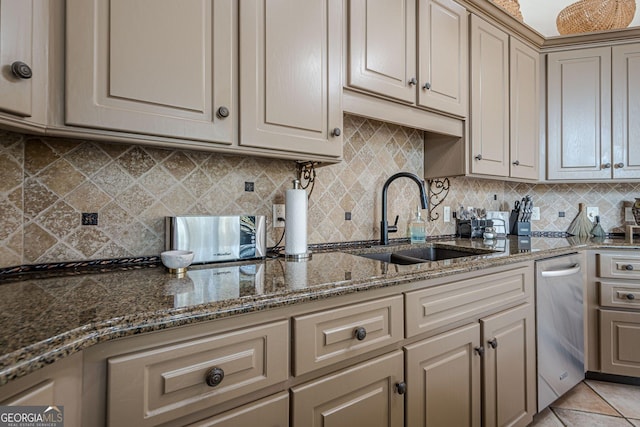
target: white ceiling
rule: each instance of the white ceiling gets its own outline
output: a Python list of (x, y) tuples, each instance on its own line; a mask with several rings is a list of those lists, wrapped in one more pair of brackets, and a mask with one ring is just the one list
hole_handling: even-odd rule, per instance
[[(557, 36), (559, 35), (556, 28), (556, 17), (561, 10), (577, 0), (519, 0), (521, 11), (523, 15), (524, 22), (546, 37)], [(630, 26), (640, 26), (640, 14), (636, 10), (636, 14)]]

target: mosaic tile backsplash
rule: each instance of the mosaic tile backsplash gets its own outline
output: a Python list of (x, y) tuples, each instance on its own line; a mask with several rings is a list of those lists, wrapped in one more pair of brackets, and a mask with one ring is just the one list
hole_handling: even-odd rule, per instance
[[(297, 174), (295, 162), (193, 151), (171, 150), (120, 144), (38, 137), (0, 131), (0, 267), (36, 263), (156, 255), (164, 249), (164, 217), (168, 215), (193, 214), (217, 215), (251, 213), (266, 216), (271, 224), (272, 203), (284, 203), (284, 194)], [(422, 133), (413, 129), (348, 115), (344, 119), (344, 162), (317, 168), (316, 182), (309, 201), (308, 224), (308, 243), (323, 243), (378, 239), (381, 213), (381, 189), (387, 178), (398, 171), (408, 171), (421, 175), (424, 155)], [(579, 202), (599, 207), (603, 227), (608, 231), (620, 231), (623, 223), (622, 203), (640, 194), (640, 184), (602, 184), (536, 185), (467, 178), (452, 178), (450, 191), (444, 204), (455, 209), (461, 205), (506, 210), (513, 201), (529, 193), (541, 208), (542, 220), (533, 223), (533, 229), (539, 231), (565, 231), (576, 214)], [(399, 179), (390, 186), (388, 197), (390, 222), (399, 215), (399, 232), (389, 237), (406, 237), (406, 226), (419, 202), (416, 184), (407, 179)], [(456, 222), (446, 223), (439, 220), (428, 223), (428, 235), (454, 234)], [(98, 213), (98, 225), (81, 225), (82, 212)], [(268, 244), (273, 245), (281, 238), (281, 229), (269, 229)], [(254, 192), (245, 192), (245, 182), (254, 182)], [(558, 211), (565, 211), (565, 218), (558, 218)], [(441, 205), (435, 213), (443, 217)], [(345, 213), (350, 213), (351, 220), (345, 219)]]

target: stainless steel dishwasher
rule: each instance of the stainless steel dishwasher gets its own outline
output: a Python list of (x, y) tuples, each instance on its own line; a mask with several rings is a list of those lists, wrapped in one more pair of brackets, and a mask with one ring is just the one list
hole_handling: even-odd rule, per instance
[(582, 266), (584, 259), (582, 254), (572, 254), (543, 260), (536, 262), (536, 305), (538, 388), (538, 412), (542, 410), (585, 378), (584, 349), (584, 294), (585, 270)]

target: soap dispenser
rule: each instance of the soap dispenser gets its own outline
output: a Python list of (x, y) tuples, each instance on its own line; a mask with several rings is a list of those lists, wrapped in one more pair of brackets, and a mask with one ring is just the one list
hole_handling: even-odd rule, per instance
[(416, 215), (410, 223), (409, 228), (410, 240), (411, 244), (425, 243), (426, 239), (426, 225), (425, 221), (421, 217), (421, 211), (419, 205), (416, 210)]

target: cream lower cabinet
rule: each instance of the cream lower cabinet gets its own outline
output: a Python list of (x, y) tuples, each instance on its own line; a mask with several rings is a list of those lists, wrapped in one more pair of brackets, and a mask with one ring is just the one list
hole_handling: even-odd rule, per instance
[(81, 420), (82, 392), (82, 372), (83, 364), (82, 353), (77, 353), (58, 361), (22, 378), (17, 379), (0, 388), (0, 406), (43, 406), (43, 411), (50, 406), (55, 406), (62, 410), (63, 424), (68, 427), (83, 427)]
[(486, 175), (534, 180), (539, 179), (540, 136), (539, 131), (540, 122), (539, 101), (540, 74), (539, 69), (539, 53), (495, 26), (472, 14), (471, 21), (471, 116), (469, 159), (471, 174)]
[(243, 0), (239, 2), (240, 12), (240, 145), (321, 155), (339, 158), (342, 154), (342, 100), (341, 73), (342, 41), (342, 4), (340, 0), (289, 0), (276, 2), (253, 0)]
[(412, 344), (405, 346), (407, 394), (407, 425), (448, 426), (526, 426), (531, 422), (536, 411), (535, 313), (532, 301), (533, 279), (531, 267), (527, 266), (458, 281), (439, 287), (434, 287), (407, 293), (405, 297), (408, 337), (432, 333), (430, 337)]
[(292, 389), (292, 426), (297, 427), (339, 427), (346, 426), (391, 427), (404, 425), (404, 396), (405, 390), (402, 352), (396, 351), (366, 362), (361, 363), (352, 368), (322, 378), (318, 380)]
[(597, 332), (591, 330), (589, 334), (593, 342), (589, 342), (590, 352), (596, 350), (599, 354), (593, 358), (599, 359), (599, 363), (590, 360), (589, 370), (597, 371), (608, 374), (636, 377), (640, 377), (640, 285), (638, 281), (640, 277), (640, 257), (632, 251), (623, 252), (617, 251), (604, 251), (596, 254), (597, 277), (593, 279), (595, 291), (590, 293), (589, 316), (590, 328), (597, 328)]

